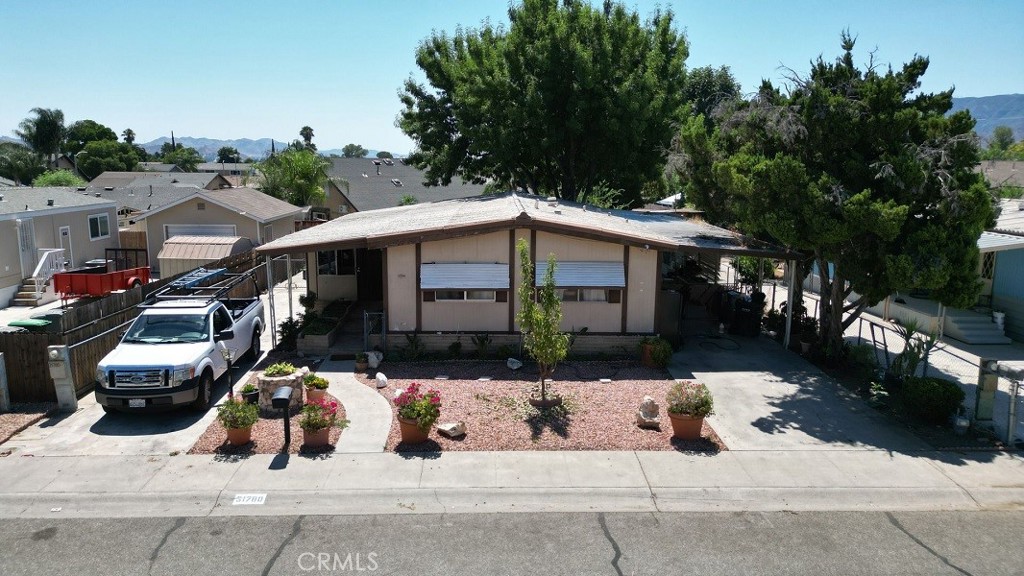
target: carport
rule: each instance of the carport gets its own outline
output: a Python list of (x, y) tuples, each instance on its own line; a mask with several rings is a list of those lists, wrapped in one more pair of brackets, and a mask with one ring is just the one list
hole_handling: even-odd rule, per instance
[(223, 258), (253, 250), (254, 244), (251, 239), (237, 236), (199, 236), (182, 235), (169, 238), (164, 244), (158, 256), (161, 277), (169, 277), (192, 270)]

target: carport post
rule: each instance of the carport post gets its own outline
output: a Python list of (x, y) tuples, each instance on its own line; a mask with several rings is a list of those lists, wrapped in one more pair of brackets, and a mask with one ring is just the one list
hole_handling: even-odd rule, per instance
[(789, 283), (787, 293), (787, 308), (785, 322), (785, 326), (784, 347), (788, 349), (790, 344), (792, 325), (792, 318), (794, 306), (794, 288), (796, 280), (796, 271), (795, 260), (788, 260), (787, 264), (789, 271)]
[(276, 331), (276, 320), (274, 300), (274, 287), (272, 270), (273, 266), (272, 256), (268, 255), (265, 258), (265, 263), (267, 276), (268, 292), (268, 302), (270, 306), (269, 317), (270, 315), (270, 327), (272, 338), (273, 347), (276, 348), (277, 344)]
[(9, 412), (11, 409), (6, 369), (4, 357), (4, 353), (0, 351), (0, 413)]
[(292, 279), (291, 256), (289, 253), (286, 257), (287, 290), (288, 296), (288, 304), (289, 318), (293, 318), (293, 310)]

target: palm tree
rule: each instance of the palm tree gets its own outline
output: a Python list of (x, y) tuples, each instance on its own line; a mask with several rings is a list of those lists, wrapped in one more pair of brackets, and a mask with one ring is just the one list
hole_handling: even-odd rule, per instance
[(20, 138), (36, 153), (47, 158), (50, 164), (54, 163), (65, 136), (64, 115), (62, 111), (58, 109), (33, 108), (30, 112), (36, 115), (25, 119), (19, 124), (19, 130), (15, 130), (15, 134)]
[(136, 136), (133, 130), (129, 128), (127, 128), (121, 133), (125, 143), (132, 145), (134, 142)]
[(314, 133), (312, 128), (308, 126), (304, 126), (300, 131), (300, 135), (305, 143), (306, 147), (310, 147)]
[(11, 142), (0, 142), (0, 177), (11, 179), (21, 185), (29, 185), (34, 179), (45, 171), (42, 158), (27, 147)]

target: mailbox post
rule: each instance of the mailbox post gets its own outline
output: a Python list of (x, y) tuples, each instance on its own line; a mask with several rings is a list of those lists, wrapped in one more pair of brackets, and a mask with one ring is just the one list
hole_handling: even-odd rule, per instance
[(77, 397), (72, 374), (69, 350), (67, 346), (55, 345), (48, 347), (48, 362), (50, 375), (54, 382), (58, 405), (58, 409), (62, 412), (75, 412), (78, 407)]
[(975, 420), (980, 421), (991, 421), (993, 417), (995, 396), (998, 388), (998, 382), (999, 378), (998, 371), (999, 368), (997, 360), (981, 358), (979, 369), (978, 385), (976, 389)]
[(281, 410), (284, 423), (284, 427), (285, 439), (284, 443), (285, 447), (290, 446), (290, 413), (289, 409), (293, 388), (289, 386), (282, 386), (274, 392), (272, 399), (272, 407)]

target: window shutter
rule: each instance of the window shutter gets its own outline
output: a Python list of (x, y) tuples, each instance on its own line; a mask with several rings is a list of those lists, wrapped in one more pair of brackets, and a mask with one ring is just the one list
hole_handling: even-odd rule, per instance
[(508, 291), (500, 290), (495, 292), (495, 301), (504, 303), (508, 301)]
[(621, 303), (622, 290), (608, 290), (608, 295), (607, 299), (608, 303), (612, 303), (616, 304)]
[(423, 291), (422, 296), (423, 302), (435, 302), (435, 291)]

